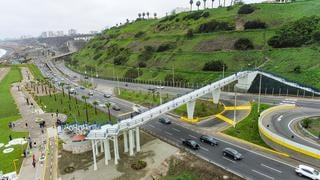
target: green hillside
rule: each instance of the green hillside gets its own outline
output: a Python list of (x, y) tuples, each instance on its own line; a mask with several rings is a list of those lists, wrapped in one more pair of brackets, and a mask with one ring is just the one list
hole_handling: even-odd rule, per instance
[[(296, 47), (278, 48), (271, 47), (268, 42), (273, 36), (281, 34), (286, 36), (281, 29), (288, 27), (288, 23), (297, 21), (306, 16), (311, 17), (320, 13), (320, 1), (314, 0), (306, 0), (283, 4), (252, 4), (253, 12), (249, 14), (237, 14), (242, 5), (236, 5), (232, 7), (210, 9), (206, 10), (180, 13), (159, 19), (138, 19), (134, 22), (111, 28), (98, 35), (81, 50), (71, 57), (68, 66), (79, 72), (90, 74), (97, 70), (99, 76), (107, 78), (116, 77), (143, 80), (154, 80), (171, 81), (173, 71), (177, 81), (206, 83), (222, 77), (221, 68), (210, 71), (203, 71), (206, 62), (221, 61), (225, 64), (227, 74), (240, 70), (258, 67), (264, 70), (278, 74), (289, 79), (320, 88), (320, 65), (319, 61), (320, 49), (319, 44), (304, 39), (304, 43)], [(252, 42), (252, 46), (246, 50), (236, 49), (234, 43), (241, 38), (246, 38)], [(249, 20), (261, 22), (267, 28), (253, 29), (246, 29)], [(315, 26), (316, 30), (320, 32), (320, 26)], [(296, 36), (292, 33), (288, 33), (292, 37)], [(298, 32), (304, 33), (304, 30)]]

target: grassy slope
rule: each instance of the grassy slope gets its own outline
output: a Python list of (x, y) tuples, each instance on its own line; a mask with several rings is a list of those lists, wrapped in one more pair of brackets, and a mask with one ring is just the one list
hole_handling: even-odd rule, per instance
[[(101, 77), (112, 77), (114, 68), (115, 74), (122, 78), (128, 69), (136, 66), (138, 57), (144, 46), (148, 45), (157, 46), (164, 42), (176, 42), (177, 48), (168, 52), (155, 53), (151, 59), (147, 61), (147, 68), (142, 68), (143, 74), (136, 79), (151, 80), (163, 80), (166, 75), (171, 73), (174, 66), (175, 73), (184, 76), (189, 82), (201, 82), (206, 83), (221, 77), (221, 73), (205, 72), (201, 71), (204, 64), (211, 60), (222, 60), (227, 64), (229, 73), (257, 66), (265, 62), (265, 56), (270, 59), (262, 69), (278, 74), (292, 80), (308, 84), (320, 88), (320, 68), (317, 59), (320, 50), (320, 46), (312, 47), (306, 47), (291, 49), (273, 49), (265, 43), (274, 33), (277, 28), (288, 22), (296, 20), (305, 16), (317, 15), (320, 8), (320, 1), (314, 0), (305, 0), (287, 4), (255, 4), (256, 10), (253, 14), (237, 16), (238, 5), (229, 10), (226, 8), (211, 9), (209, 18), (202, 18), (196, 21), (192, 20), (182, 20), (188, 12), (181, 13), (177, 15), (178, 22), (174, 21), (161, 22), (161, 20), (149, 20), (141, 21), (108, 30), (103, 33), (104, 35), (118, 34), (117, 38), (113, 38), (108, 43), (103, 37), (97, 37), (78, 53), (72, 57), (80, 62), (72, 69), (83, 72), (86, 66), (94, 67), (98, 64), (97, 68)], [(250, 20), (259, 19), (267, 23), (269, 28), (265, 30), (235, 31), (227, 32), (218, 32), (203, 34), (196, 34), (191, 40), (184, 37), (186, 30), (190, 28), (196, 29), (202, 23), (212, 20), (226, 21), (233, 24)], [(106, 55), (106, 48), (111, 44), (116, 44), (124, 48), (129, 48), (132, 53), (129, 58), (129, 60), (125, 65), (112, 67), (113, 57)], [(238, 37), (246, 37), (252, 40), (256, 49), (249, 51), (240, 51), (232, 50), (232, 44)], [(302, 73), (298, 76), (292, 73), (293, 68), (298, 65), (302, 65)], [(168, 30), (159, 32), (155, 30), (158, 24), (169, 26)], [(143, 31), (147, 33), (139, 39), (133, 37), (138, 31)], [(215, 50), (206, 50), (205, 46), (214, 46)], [(99, 53), (103, 55), (94, 61), (94, 56)]]
[[(250, 142), (255, 144), (263, 146), (269, 148), (269, 147), (261, 138), (259, 134), (258, 125), (258, 117), (259, 113), (257, 111), (257, 107), (258, 107), (256, 103), (255, 102), (252, 106), (252, 108), (251, 112), (248, 117), (247, 117), (243, 120), (237, 124), (235, 128), (231, 127), (225, 130), (224, 133)], [(261, 112), (270, 107), (270, 105), (262, 104), (261, 105)]]
[(311, 120), (309, 126), (309, 128), (307, 128), (308, 131), (314, 135), (318, 137), (320, 137), (320, 118), (310, 118)]
[[(0, 127), (1, 131), (0, 136), (0, 143), (8, 144), (7, 143), (9, 140), (9, 135), (11, 134), (13, 138), (25, 137), (27, 136), (27, 132), (15, 132), (11, 131), (8, 127), (8, 123), (17, 120), (21, 117), (14, 101), (12, 97), (10, 92), (10, 88), (12, 83), (20, 81), (22, 79), (20, 69), (16, 67), (12, 67), (10, 71), (4, 79), (0, 83), (0, 100), (2, 105), (0, 109)], [(0, 157), (1, 161), (0, 166), (0, 171), (6, 173), (14, 171), (13, 160), (18, 159), (17, 163), (17, 167), (19, 171), (22, 161), (21, 155), (23, 146), (18, 145), (13, 147), (15, 150), (11, 153), (7, 154), (1, 153), (5, 149), (4, 147), (0, 148)]]

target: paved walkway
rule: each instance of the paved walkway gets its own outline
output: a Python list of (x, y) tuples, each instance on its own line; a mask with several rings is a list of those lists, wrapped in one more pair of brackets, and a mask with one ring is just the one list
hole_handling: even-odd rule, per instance
[[(15, 126), (13, 130), (18, 131), (28, 131), (34, 148), (30, 149), (30, 154), (24, 159), (19, 175), (19, 179), (28, 180), (38, 180), (43, 179), (44, 175), (44, 161), (40, 161), (40, 157), (45, 155), (46, 153), (47, 133), (45, 128), (43, 129), (40, 128), (38, 123), (36, 123), (35, 119), (41, 119), (45, 121), (47, 127), (51, 127), (55, 125), (56, 119), (55, 114), (53, 117), (51, 113), (44, 113), (28, 92), (24, 87), (25, 83), (29, 81), (26, 77), (29, 75), (31, 80), (33, 79), (30, 73), (27, 68), (22, 68), (23, 81), (20, 83), (15, 83), (11, 89), (11, 93), (17, 105), (21, 115), (23, 118), (15, 122)], [(33, 155), (35, 155), (36, 165), (34, 169), (32, 164), (33, 160)], [(61, 115), (59, 115), (61, 119), (66, 118)], [(29, 101), (29, 106), (27, 103), (26, 97)]]

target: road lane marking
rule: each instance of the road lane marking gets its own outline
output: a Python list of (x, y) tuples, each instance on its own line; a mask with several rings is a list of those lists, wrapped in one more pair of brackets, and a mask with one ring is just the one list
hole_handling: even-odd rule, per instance
[(274, 178), (263, 173), (255, 170), (253, 168), (252, 171), (258, 174), (260, 174), (260, 175), (270, 179), (274, 180)]
[(181, 132), (181, 131), (175, 128), (172, 128), (173, 130), (177, 132)]
[(198, 138), (194, 136), (189, 134), (188, 136), (192, 137), (192, 138), (196, 139)]
[(236, 163), (236, 162), (228, 158), (224, 157), (222, 158), (229, 161), (229, 162)]
[(150, 124), (151, 125), (147, 125), (153, 128), (155, 128), (155, 126)]
[(277, 120), (279, 123), (282, 119), (283, 115), (280, 115)]
[(271, 167), (264, 164), (259, 164), (262, 166), (277, 172), (280, 173), (282, 173), (282, 171), (276, 169)]
[(165, 133), (172, 136), (172, 133), (171, 133), (167, 131), (165, 131)]
[(201, 146), (200, 147), (201, 149), (205, 151), (209, 152), (209, 150)]

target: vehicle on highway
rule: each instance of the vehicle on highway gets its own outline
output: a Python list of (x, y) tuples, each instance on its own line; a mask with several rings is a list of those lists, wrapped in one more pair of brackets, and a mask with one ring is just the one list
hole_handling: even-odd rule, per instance
[(237, 151), (237, 150), (230, 148), (225, 148), (223, 151), (223, 156), (231, 158), (235, 160), (239, 160), (243, 159), (243, 158), (242, 154)]
[(76, 94), (76, 90), (74, 88), (70, 88), (69, 93), (72, 94)]
[(89, 96), (93, 96), (93, 92), (89, 92), (88, 94)]
[(133, 112), (140, 114), (143, 112), (143, 107), (139, 106), (141, 105), (135, 104), (134, 104), (132, 108)]
[(165, 118), (161, 117), (163, 118), (159, 118), (159, 122), (163, 124), (171, 124), (171, 121), (169, 119)]
[(214, 138), (210, 136), (206, 135), (202, 135), (201, 137), (200, 135), (200, 141), (204, 143), (210, 144), (212, 146), (217, 146), (218, 145), (218, 141)]
[(199, 144), (195, 141), (191, 139), (185, 139), (187, 140), (183, 140), (182, 143), (183, 145), (190, 148), (194, 150), (196, 150), (200, 149), (200, 148)]
[(320, 172), (317, 170), (311, 167), (304, 165), (299, 165), (295, 170), (298, 176), (302, 177), (306, 177), (313, 180), (320, 180)]
[(106, 98), (111, 98), (111, 95), (109, 94), (104, 94), (103, 96)]
[(146, 90), (153, 91), (157, 90), (155, 89), (157, 88), (150, 87)]
[(164, 87), (162, 86), (158, 86), (155, 88), (160, 89), (164, 89)]
[(116, 111), (120, 111), (121, 110), (119, 106), (115, 104), (112, 104), (112, 109)]
[(88, 76), (85, 76), (84, 79), (88, 79)]
[(80, 90), (84, 90), (86, 88), (82, 86), (79, 87)]

